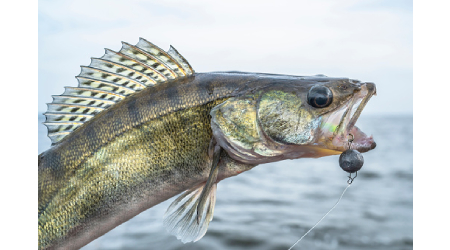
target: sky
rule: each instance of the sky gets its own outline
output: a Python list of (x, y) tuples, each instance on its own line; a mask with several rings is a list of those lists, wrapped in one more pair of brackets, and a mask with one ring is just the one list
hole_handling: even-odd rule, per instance
[[(91, 57), (103, 56), (103, 47), (119, 51), (122, 40), (135, 44), (141, 36), (165, 49), (171, 44), (186, 57), (197, 72), (233, 70), (301, 75), (324, 74), (330, 76), (343, 76), (376, 83), (378, 95), (373, 97), (362, 114), (413, 114), (413, 24), (412, 1), (393, 0), (322, 0), (270, 1), (160, 1), (105, 1), (29, 0), (4, 3), (5, 10), (0, 17), (4, 39), (0, 39), (4, 54), (2, 69), (9, 72), (3, 76), (3, 131), (9, 131), (1, 135), (7, 149), (3, 151), (3, 180), (0, 184), (4, 200), (15, 200), (16, 206), (3, 206), (2, 214), (14, 214), (4, 224), (8, 229), (23, 232), (15, 237), (8, 237), (3, 245), (29, 244), (32, 248), (37, 240), (34, 227), (35, 213), (31, 211), (37, 199), (37, 192), (30, 192), (37, 184), (37, 172), (35, 168), (35, 153), (38, 146), (36, 132), (29, 128), (29, 120), (35, 111), (32, 104), (36, 99), (39, 113), (45, 112), (47, 103), (52, 101), (51, 95), (60, 95), (64, 90), (64, 86), (77, 86), (76, 76), (80, 71), (79, 65), (88, 65)], [(443, 133), (442, 126), (433, 124), (448, 112), (446, 94), (450, 92), (450, 86), (442, 74), (448, 71), (448, 60), (450, 56), (449, 37), (446, 32), (449, 17), (446, 1), (414, 1), (414, 101), (414, 174), (414, 225), (415, 245), (421, 249), (438, 248), (448, 244), (445, 230), (428, 230), (444, 225), (449, 219), (449, 204), (444, 199), (448, 181), (443, 162), (447, 162), (449, 133)], [(34, 240), (22, 241), (24, 233)], [(439, 174), (431, 176), (430, 166)], [(19, 93), (18, 88), (26, 90)]]
[(294, 75), (309, 75), (322, 74), (335, 77), (345, 77), (376, 83), (378, 93), (367, 105), (363, 114), (413, 114), (413, 32), (412, 1), (364, 0), (352, 0), (242, 1), (171, 0), (166, 1), (131, 0), (127, 1), (104, 0), (90, 1), (83, 0), (71, 1), (39, 0), (38, 11), (38, 110), (41, 114), (47, 110), (46, 104), (52, 101), (51, 95), (58, 95), (64, 93), (64, 86), (74, 86), (78, 84), (75, 78), (80, 72), (80, 65), (90, 65), (90, 57), (102, 57), (105, 48), (119, 51), (123, 41), (136, 45), (140, 36), (166, 50), (172, 45), (188, 60), (196, 72), (227, 71), (231, 70)]

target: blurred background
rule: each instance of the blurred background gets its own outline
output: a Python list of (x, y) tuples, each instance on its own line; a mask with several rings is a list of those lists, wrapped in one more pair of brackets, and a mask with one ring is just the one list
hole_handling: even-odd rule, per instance
[[(147, 1), (141, 0), (119, 1), (51, 1), (39, 0), (38, 54), (39, 68), (38, 118), (39, 154), (51, 146), (43, 123), (47, 104), (52, 101), (51, 95), (60, 95), (64, 90), (63, 86), (76, 86), (80, 65), (89, 65), (91, 57), (102, 57), (105, 48), (119, 51), (123, 40), (136, 45), (140, 36), (167, 50), (171, 44), (186, 58), (197, 72), (237, 70), (241, 71), (299, 75), (324, 74), (328, 76), (347, 77), (376, 83), (378, 95), (371, 99), (356, 125), (374, 137), (378, 147), (374, 150), (364, 154), (365, 165), (334, 211), (293, 249), (413, 249), (413, 112), (412, 17), (412, 1), (363, 0), (269, 1)], [(346, 186), (347, 174), (339, 168), (338, 156), (315, 159), (301, 159), (261, 165), (248, 172), (219, 183), (214, 218), (206, 235), (196, 243), (183, 244), (166, 232), (162, 225), (162, 218), (172, 199), (151, 208), (87, 245), (84, 249), (287, 249), (325, 214), (335, 203)]]

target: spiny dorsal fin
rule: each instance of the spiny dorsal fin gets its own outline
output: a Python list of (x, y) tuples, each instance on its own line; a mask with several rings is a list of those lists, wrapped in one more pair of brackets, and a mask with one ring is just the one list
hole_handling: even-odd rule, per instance
[(128, 96), (147, 87), (192, 75), (194, 71), (187, 61), (172, 47), (166, 52), (141, 37), (136, 46), (123, 42), (120, 52), (116, 52), (105, 48), (105, 54), (100, 58), (91, 58), (90, 66), (81, 66), (81, 73), (76, 77), (78, 81), (78, 87), (65, 87), (65, 92), (61, 95), (53, 96), (53, 102), (49, 103), (44, 124), (48, 129), (48, 135), (53, 145), (61, 140), (84, 123), (92, 118), (97, 114), (119, 102)]

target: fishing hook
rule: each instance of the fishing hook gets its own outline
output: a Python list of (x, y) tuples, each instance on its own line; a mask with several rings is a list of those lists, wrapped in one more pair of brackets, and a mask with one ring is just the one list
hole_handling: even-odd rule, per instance
[(351, 149), (351, 145), (354, 140), (354, 135), (350, 133), (347, 135), (351, 136), (351, 139), (348, 139), (348, 149)]
[[(351, 136), (351, 139), (348, 139), (348, 149), (351, 149), (352, 142), (354, 141), (354, 135), (350, 133), (347, 135)], [(349, 177), (349, 178), (347, 182), (349, 185), (352, 184), (353, 180), (357, 177), (357, 172), (355, 172), (355, 176), (354, 177), (350, 176), (353, 174), (351, 172), (348, 177)]]
[(353, 180), (357, 177), (357, 172), (355, 172), (355, 176), (354, 177), (350, 176), (353, 174), (350, 173), (348, 177), (349, 177), (348, 181), (347, 182), (349, 185), (352, 184)]

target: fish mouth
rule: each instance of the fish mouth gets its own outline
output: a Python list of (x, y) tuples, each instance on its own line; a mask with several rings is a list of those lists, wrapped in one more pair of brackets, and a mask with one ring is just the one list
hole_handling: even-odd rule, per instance
[(362, 153), (375, 148), (376, 144), (372, 135), (368, 136), (362, 131), (355, 124), (365, 106), (371, 97), (376, 94), (376, 88), (374, 83), (362, 83), (359, 90), (343, 107), (329, 115), (321, 125), (323, 133), (327, 141), (326, 146), (330, 149), (342, 152), (350, 148), (357, 150)]

